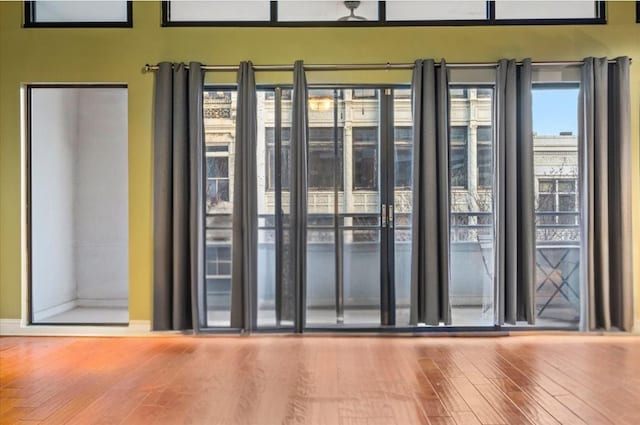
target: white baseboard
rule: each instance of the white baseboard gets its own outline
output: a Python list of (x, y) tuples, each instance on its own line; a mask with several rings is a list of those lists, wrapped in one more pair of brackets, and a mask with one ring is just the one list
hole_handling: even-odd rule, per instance
[(130, 320), (128, 326), (95, 326), (73, 325), (28, 325), (19, 319), (0, 319), (0, 335), (3, 336), (152, 336), (175, 335), (175, 333), (168, 334), (164, 333), (155, 333), (151, 331), (151, 323), (147, 320)]
[(109, 308), (128, 308), (128, 299), (89, 299), (77, 298), (77, 307), (95, 307), (100, 308), (104, 307)]
[(40, 321), (44, 318), (50, 317), (70, 310), (79, 306), (76, 299), (70, 301), (33, 313), (33, 321)]

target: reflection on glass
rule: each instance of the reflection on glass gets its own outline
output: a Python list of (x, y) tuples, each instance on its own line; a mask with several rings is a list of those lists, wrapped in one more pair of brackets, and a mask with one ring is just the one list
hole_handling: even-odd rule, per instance
[(579, 176), (577, 130), (578, 87), (572, 88), (533, 88), (534, 163), (536, 223), (536, 326), (576, 326), (579, 320), (580, 293), (579, 289), (580, 245), (580, 223), (578, 182)]
[(494, 234), (493, 229), (493, 144), (492, 118), (493, 104), (492, 89), (472, 86), (458, 87), (450, 89), (457, 92), (464, 91), (465, 96), (451, 96), (450, 121), (450, 272), (450, 286), (449, 290), (453, 325), (493, 325)]

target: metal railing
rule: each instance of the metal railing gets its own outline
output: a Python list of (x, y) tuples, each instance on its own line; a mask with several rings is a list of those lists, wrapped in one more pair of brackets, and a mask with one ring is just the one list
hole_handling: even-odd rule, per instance
[[(579, 253), (580, 233), (579, 212), (536, 212), (536, 254), (538, 309), (539, 316), (554, 305), (553, 301), (562, 302), (577, 310), (578, 293), (573, 282), (576, 278), (579, 265), (576, 259)], [(382, 227), (379, 213), (341, 213), (337, 217), (332, 214), (308, 214), (308, 243), (336, 245), (330, 249), (335, 250), (337, 259), (342, 257), (343, 245), (347, 243), (353, 246), (360, 244), (364, 246), (379, 243)], [(477, 243), (483, 257), (487, 275), (493, 277), (493, 261), (494, 235), (493, 212), (453, 212), (450, 218), (450, 235), (452, 243)], [(232, 215), (228, 213), (206, 214), (207, 249), (231, 248)], [(211, 285), (217, 287), (216, 293), (228, 295), (230, 288), (230, 275), (207, 273), (207, 279), (217, 283)], [(276, 231), (274, 214), (259, 214), (258, 219), (258, 231)], [(393, 225), (397, 235), (404, 232), (405, 238), (395, 241), (410, 243), (410, 214), (403, 213), (405, 223)], [(275, 244), (275, 236), (271, 239), (263, 234), (260, 244)], [(229, 249), (229, 258), (216, 258), (216, 260), (226, 263), (231, 261)], [(283, 229), (288, 229), (288, 221), (285, 217), (283, 221)], [(210, 268), (219, 270), (220, 266)]]

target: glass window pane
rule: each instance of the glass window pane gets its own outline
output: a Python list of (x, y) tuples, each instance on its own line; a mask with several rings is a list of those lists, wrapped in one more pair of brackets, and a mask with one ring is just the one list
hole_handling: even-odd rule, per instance
[(465, 126), (451, 126), (450, 136), (452, 143), (461, 144), (466, 144), (467, 134), (467, 127)]
[[(309, 190), (333, 190), (336, 180), (334, 179), (335, 171), (335, 155), (334, 146), (328, 145), (310, 145), (308, 152), (308, 184)], [(340, 147), (338, 154), (338, 169), (341, 169), (342, 163), (342, 148)], [(342, 172), (337, 178), (337, 184), (342, 188)]]
[(395, 272), (396, 326), (407, 326), (409, 322), (409, 312), (411, 285), (411, 243), (412, 235), (411, 231), (412, 195), (412, 170), (413, 162), (412, 151), (413, 145), (412, 141), (413, 135), (410, 89), (395, 89), (393, 93), (394, 97), (393, 101), (394, 149), (395, 162), (394, 167), (395, 180), (394, 195), (394, 258)]
[(169, 1), (169, 20), (173, 22), (196, 21), (206, 22), (225, 21), (270, 21), (270, 1), (266, 0), (258, 0), (226, 1), (219, 0), (207, 1), (200, 0), (194, 1), (180, 0), (180, 1)]
[(465, 188), (467, 184), (467, 155), (466, 146), (456, 146), (452, 145), (450, 148), (450, 166), (451, 186)]
[(575, 211), (576, 205), (576, 199), (575, 195), (559, 195), (559, 206), (558, 210), (567, 212), (568, 211)]
[(487, 6), (486, 2), (480, 1), (459, 1), (455, 0), (449, 1), (407, 1), (395, 0), (386, 2), (386, 18), (390, 21), (440, 20), (454, 20), (487, 19)]
[(353, 174), (353, 186), (354, 190), (377, 190), (377, 177), (378, 173), (377, 166), (378, 162), (377, 153), (377, 145), (371, 146), (357, 146), (353, 148), (354, 155)]
[(207, 157), (207, 178), (229, 178), (228, 167), (228, 157)]
[(558, 182), (558, 192), (575, 192), (575, 188), (576, 182), (572, 180), (562, 180)]
[(493, 149), (491, 144), (478, 144), (477, 147), (478, 176), (478, 187), (488, 187), (492, 186), (493, 178)]
[(553, 193), (555, 190), (555, 181), (553, 180), (539, 180), (539, 192), (544, 193)]
[(127, 1), (62, 1), (38, 0), (34, 2), (34, 21), (40, 23), (71, 22), (127, 22)]
[[(278, 21), (297, 21), (301, 22), (308, 21), (369, 21), (378, 19), (378, 1), (372, 1), (351, 2), (337, 1), (326, 1), (322, 0), (312, 1), (296, 1), (287, 0), (283, 1), (278, 1)], [(354, 3), (355, 9), (351, 10), (345, 3)]]
[[(394, 136), (395, 142), (411, 142), (413, 137), (413, 128), (405, 126), (401, 127), (396, 126), (394, 129)], [(400, 98), (401, 101), (406, 99)], [(402, 104), (407, 102), (399, 102)]]
[(493, 107), (492, 92), (481, 102), (472, 100), (480, 89), (472, 84), (462, 88), (469, 94), (469, 98), (451, 98), (450, 115), (450, 136), (450, 176), (451, 180), (450, 201), (450, 296), (453, 325), (491, 325), (493, 321), (494, 236), (493, 227), (493, 136), (491, 131), (493, 123)]
[(552, 212), (556, 210), (556, 205), (555, 201), (556, 199), (555, 194), (540, 194), (538, 197), (538, 210), (541, 211)]
[(466, 98), (467, 96), (467, 90), (464, 88), (451, 88), (450, 91), (450, 96), (453, 98)]
[(373, 99), (377, 98), (378, 90), (376, 89), (354, 89), (352, 93), (353, 99)]
[(411, 181), (412, 177), (411, 168), (412, 170), (412, 151), (411, 147), (400, 146), (396, 146), (395, 153), (395, 163), (394, 167), (395, 175), (395, 182), (396, 188), (410, 188), (412, 183)]
[(378, 127), (353, 127), (352, 132), (353, 130), (353, 143), (360, 143), (364, 142), (375, 143), (377, 144), (378, 136)]
[(535, 197), (536, 201), (536, 324), (542, 326), (576, 326), (579, 320), (579, 297), (580, 221), (577, 188), (577, 182), (579, 177), (577, 129), (578, 103), (578, 87), (573, 88), (545, 86), (538, 88), (534, 85), (532, 96), (533, 101), (534, 159), (534, 171), (537, 181)]
[(492, 127), (490, 126), (478, 126), (477, 129), (477, 141), (480, 142), (491, 142), (493, 138)]
[(450, 140), (451, 144), (450, 149), (450, 173), (451, 185), (454, 187), (461, 187), (463, 188), (467, 186), (467, 126), (452, 126), (450, 129)]
[(206, 240), (205, 259), (206, 264), (205, 305), (207, 313), (207, 327), (228, 327), (230, 323), (231, 277), (231, 256), (232, 196), (231, 173), (235, 149), (235, 124), (236, 90), (213, 91), (205, 89), (203, 103), (204, 107), (206, 185), (205, 199), (206, 209)]
[(519, 1), (497, 0), (495, 3), (495, 9), (496, 19), (560, 19), (583, 18), (596, 18), (596, 1), (575, 0), (533, 1)]

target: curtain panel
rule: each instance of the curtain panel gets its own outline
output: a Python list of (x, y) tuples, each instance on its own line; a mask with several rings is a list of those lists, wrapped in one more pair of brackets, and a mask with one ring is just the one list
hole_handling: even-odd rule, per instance
[(205, 310), (201, 307), (204, 278), (204, 178), (203, 167), (204, 145), (203, 98), (204, 74), (199, 63), (191, 62), (188, 68), (183, 64), (159, 63), (155, 84), (154, 139), (153, 173), (154, 177), (154, 205), (153, 228), (154, 241), (153, 294), (153, 330), (178, 330), (193, 329), (196, 333), (205, 322)]
[(435, 326), (442, 322), (447, 325), (451, 324), (451, 311), (449, 297), (449, 150), (448, 124), (449, 102), (448, 71), (444, 59), (437, 67), (433, 60), (416, 60), (412, 81), (413, 144), (412, 243), (410, 321), (413, 326), (422, 323)]
[(258, 249), (257, 179), (257, 159), (256, 154), (257, 132), (257, 102), (254, 70), (251, 62), (242, 62), (239, 67), (237, 82), (237, 99), (233, 206), (231, 312), (230, 327), (251, 331), (256, 327), (257, 319), (253, 313), (257, 311), (257, 265)]
[(586, 194), (583, 200), (583, 240), (586, 245), (583, 256), (586, 266), (583, 270), (583, 319), (588, 318), (583, 325), (584, 330), (604, 329), (609, 331), (613, 326), (626, 332), (633, 329), (633, 306), (631, 202), (630, 125), (630, 58), (620, 56), (613, 64), (609, 64), (607, 58), (589, 58), (585, 59), (583, 64), (580, 97), (579, 131), (580, 149), (583, 177), (581, 181), (582, 193)]
[(496, 268), (498, 292), (498, 324), (516, 324), (516, 321), (527, 321), (530, 325), (535, 323), (535, 216), (533, 154), (531, 59), (525, 59), (519, 68), (514, 60), (502, 59), (498, 62), (496, 88), (496, 147), (495, 151), (496, 207)]

